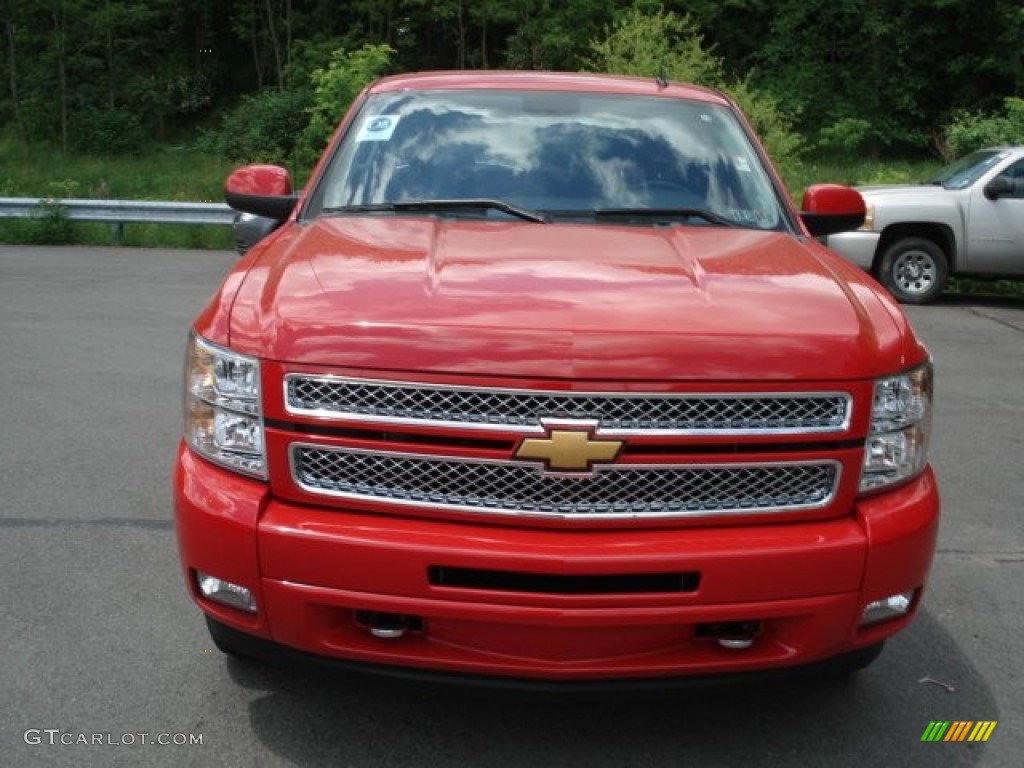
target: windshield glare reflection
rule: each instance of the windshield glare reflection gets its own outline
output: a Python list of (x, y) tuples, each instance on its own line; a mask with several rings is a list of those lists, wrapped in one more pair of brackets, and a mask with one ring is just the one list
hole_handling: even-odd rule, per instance
[(964, 189), (970, 186), (990, 168), (1005, 157), (1007, 153), (989, 150), (981, 150), (972, 153), (947, 166), (938, 173), (929, 183), (940, 184), (947, 189)]
[[(741, 226), (763, 229), (781, 228), (782, 220), (774, 190), (755, 152), (729, 110), (714, 105), (677, 99), (554, 92), (454, 90), (376, 94), (364, 105), (335, 155), (320, 187), (318, 210), (422, 200), (492, 199), (570, 219), (598, 209), (697, 209), (709, 211)], [(503, 217), (507, 215), (491, 209), (475, 215)]]

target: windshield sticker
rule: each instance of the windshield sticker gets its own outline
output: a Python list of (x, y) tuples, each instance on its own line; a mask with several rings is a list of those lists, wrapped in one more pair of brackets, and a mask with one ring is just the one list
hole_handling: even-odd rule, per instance
[(390, 140), (399, 121), (400, 117), (396, 115), (369, 115), (364, 121), (359, 133), (356, 138), (356, 142), (373, 141), (388, 141)]
[(745, 173), (750, 173), (751, 169), (750, 165), (747, 159), (741, 156), (737, 156), (734, 161), (738, 171)]

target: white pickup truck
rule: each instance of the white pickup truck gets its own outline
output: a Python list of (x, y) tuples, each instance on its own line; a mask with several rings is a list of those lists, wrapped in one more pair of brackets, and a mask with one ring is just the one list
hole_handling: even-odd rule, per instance
[(828, 247), (873, 274), (901, 303), (924, 304), (940, 294), (949, 276), (1024, 278), (1024, 146), (981, 149), (944, 168), (931, 181), (916, 185), (858, 187), (867, 204), (867, 217), (861, 229), (827, 237)]

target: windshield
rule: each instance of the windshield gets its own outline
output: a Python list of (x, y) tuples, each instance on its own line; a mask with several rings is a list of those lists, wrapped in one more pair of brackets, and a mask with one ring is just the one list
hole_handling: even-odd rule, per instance
[(508, 205), (539, 215), (545, 220), (584, 219), (613, 222), (640, 221), (646, 216), (671, 219), (672, 212), (688, 213), (685, 222), (706, 225), (725, 223), (760, 229), (780, 228), (784, 221), (774, 189), (745, 133), (728, 109), (706, 103), (676, 99), (586, 93), (479, 89), (381, 93), (368, 99), (351, 125), (317, 188), (306, 215), (333, 212), (408, 212), (412, 209), (394, 204), (428, 201), (500, 201), (508, 206), (416, 206), (417, 213), (509, 218)]
[(993, 150), (980, 150), (972, 153), (947, 166), (937, 173), (929, 182), (935, 184), (940, 184), (947, 189), (964, 189), (970, 186), (989, 169), (1004, 158), (1007, 153)]

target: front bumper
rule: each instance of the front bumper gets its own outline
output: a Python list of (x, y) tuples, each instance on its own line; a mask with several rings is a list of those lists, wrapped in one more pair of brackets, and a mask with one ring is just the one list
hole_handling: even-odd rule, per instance
[[(934, 550), (938, 521), (938, 494), (930, 471), (897, 490), (859, 501), (854, 516), (820, 522), (711, 528), (625, 530), (559, 530), (504, 527), (369, 515), (283, 502), (271, 497), (267, 486), (215, 467), (181, 447), (174, 482), (178, 540), (186, 581), (199, 606), (218, 623), (297, 651), (341, 660), (483, 676), (563, 681), (717, 675), (783, 668), (813, 662), (874, 645), (905, 626), (916, 610)], [(429, 576), (437, 568), (554, 577), (697, 573), (700, 581), (692, 589), (674, 592), (563, 593), (438, 583)], [(194, 574), (197, 570), (251, 589), (258, 609), (252, 615), (209, 601), (196, 592)], [(860, 630), (857, 624), (866, 603), (914, 588), (919, 596), (909, 615)], [(734, 650), (720, 646), (714, 628), (752, 623), (759, 628), (750, 648)], [(410, 630), (393, 640), (376, 637), (367, 628), (368, 615), (406, 616)]]
[(870, 272), (872, 269), (880, 237), (880, 232), (852, 231), (828, 236), (825, 243), (827, 247), (851, 262)]

